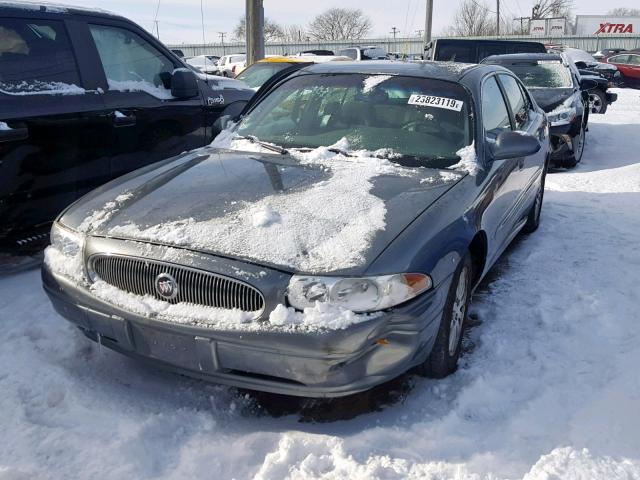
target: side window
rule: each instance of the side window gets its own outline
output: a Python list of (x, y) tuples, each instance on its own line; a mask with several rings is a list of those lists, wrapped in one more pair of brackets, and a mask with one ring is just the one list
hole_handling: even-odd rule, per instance
[(90, 30), (95, 43), (111, 90), (129, 91), (134, 90), (144, 91), (160, 98), (171, 98), (170, 91), (170, 76), (174, 69), (173, 63), (159, 51), (145, 40), (136, 34), (128, 30), (116, 27), (97, 25), (90, 25)]
[(619, 56), (614, 56), (609, 58), (609, 62), (612, 63), (616, 63), (625, 64), (629, 63), (629, 55), (617, 55)]
[(529, 109), (518, 83), (514, 78), (508, 75), (501, 74), (499, 76), (503, 86), (506, 96), (511, 108), (515, 121), (516, 130), (521, 130), (527, 122), (529, 118)]
[(630, 54), (628, 63), (632, 65), (640, 65), (640, 55), (631, 55)]
[(69, 93), (85, 93), (80, 87), (80, 80), (77, 65), (65, 27), (61, 21), (42, 20), (38, 19), (0, 18), (0, 91), (6, 94)]
[(484, 82), (482, 88), (482, 105), (483, 125), (485, 130), (485, 134), (488, 139), (495, 139), (499, 133), (505, 130), (510, 130), (511, 126), (508, 111), (502, 94), (495, 77), (491, 77)]
[(358, 59), (357, 58), (357, 51), (354, 49), (344, 49), (339, 52), (339, 55), (344, 56), (346, 56), (354, 60)]

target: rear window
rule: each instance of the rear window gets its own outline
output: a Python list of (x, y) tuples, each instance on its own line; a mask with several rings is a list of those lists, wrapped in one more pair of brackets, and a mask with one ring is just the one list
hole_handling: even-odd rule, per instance
[(447, 61), (469, 63), (475, 63), (476, 51), (476, 45), (471, 43), (465, 44), (453, 43), (455, 44), (436, 42), (435, 60), (442, 61)]
[(230, 63), (240, 63), (245, 61), (246, 57), (243, 55), (239, 55), (235, 56), (231, 56), (229, 60)]
[(386, 59), (386, 53), (383, 49), (379, 48), (363, 48), (362, 51), (362, 60), (381, 59)]
[(559, 62), (551, 61), (540, 61), (535, 64), (509, 65), (504, 66), (514, 72), (527, 88), (569, 88), (573, 87), (571, 72), (568, 67)]
[(79, 73), (69, 38), (62, 22), (56, 21), (33, 19), (0, 18), (0, 91), (7, 94), (66, 93), (81, 93)]

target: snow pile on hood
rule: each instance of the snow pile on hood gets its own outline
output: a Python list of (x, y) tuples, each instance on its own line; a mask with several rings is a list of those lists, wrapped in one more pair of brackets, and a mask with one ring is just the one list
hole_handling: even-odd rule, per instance
[(85, 283), (84, 274), (84, 269), (82, 248), (77, 255), (73, 256), (66, 255), (56, 248), (50, 245), (45, 249), (44, 256), (44, 263), (51, 271), (64, 276), (79, 284)]
[(474, 176), (478, 174), (480, 170), (480, 166), (477, 159), (474, 143), (462, 148), (455, 153), (462, 159), (457, 163), (449, 167), (449, 169), (462, 171)]
[(85, 218), (79, 226), (78, 231), (86, 233), (97, 228), (106, 222), (116, 214), (127, 200), (129, 200), (134, 195), (130, 192), (126, 192), (119, 195), (112, 201), (106, 203), (102, 209), (96, 210), (89, 216)]
[[(386, 207), (384, 201), (370, 192), (373, 178), (379, 175), (408, 175), (408, 170), (381, 158), (375, 158), (376, 152), (356, 151), (348, 156), (332, 151), (332, 147), (342, 150), (349, 150), (348, 140), (343, 139), (331, 147), (321, 147), (307, 152), (294, 150), (290, 153), (303, 164), (319, 166), (332, 173), (331, 179), (308, 187), (271, 194), (255, 202), (248, 203), (222, 217), (199, 221), (189, 218), (152, 225), (125, 224), (112, 227), (108, 234), (193, 248), (216, 249), (218, 253), (289, 267), (298, 271), (318, 273), (363, 265), (367, 251), (377, 232), (385, 228)], [(246, 139), (234, 139), (231, 133), (225, 131), (213, 142), (214, 146), (237, 150), (270, 152), (263, 147)], [(103, 217), (96, 213), (91, 221), (103, 222)]]
[(0, 122), (0, 130), (11, 130), (11, 129), (8, 125), (8, 124), (4, 122)]

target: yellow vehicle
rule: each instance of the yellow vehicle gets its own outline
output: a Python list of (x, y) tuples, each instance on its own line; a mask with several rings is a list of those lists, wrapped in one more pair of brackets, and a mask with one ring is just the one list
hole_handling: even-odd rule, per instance
[(295, 65), (319, 63), (338, 60), (350, 60), (348, 57), (328, 55), (308, 55), (305, 54), (296, 56), (270, 56), (257, 62), (241, 71), (235, 78), (243, 82), (256, 91), (268, 80), (275, 74)]

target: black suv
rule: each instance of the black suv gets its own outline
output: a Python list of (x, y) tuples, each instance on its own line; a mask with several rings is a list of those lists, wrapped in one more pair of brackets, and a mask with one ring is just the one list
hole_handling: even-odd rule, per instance
[(0, 253), (32, 253), (42, 246), (51, 222), (62, 209), (82, 195), (111, 179), (143, 166), (209, 143), (216, 133), (215, 121), (223, 114), (237, 115), (255, 92), (232, 80), (196, 74), (155, 38), (131, 21), (111, 14), (80, 9), (42, 6), (25, 8), (0, 0)]

